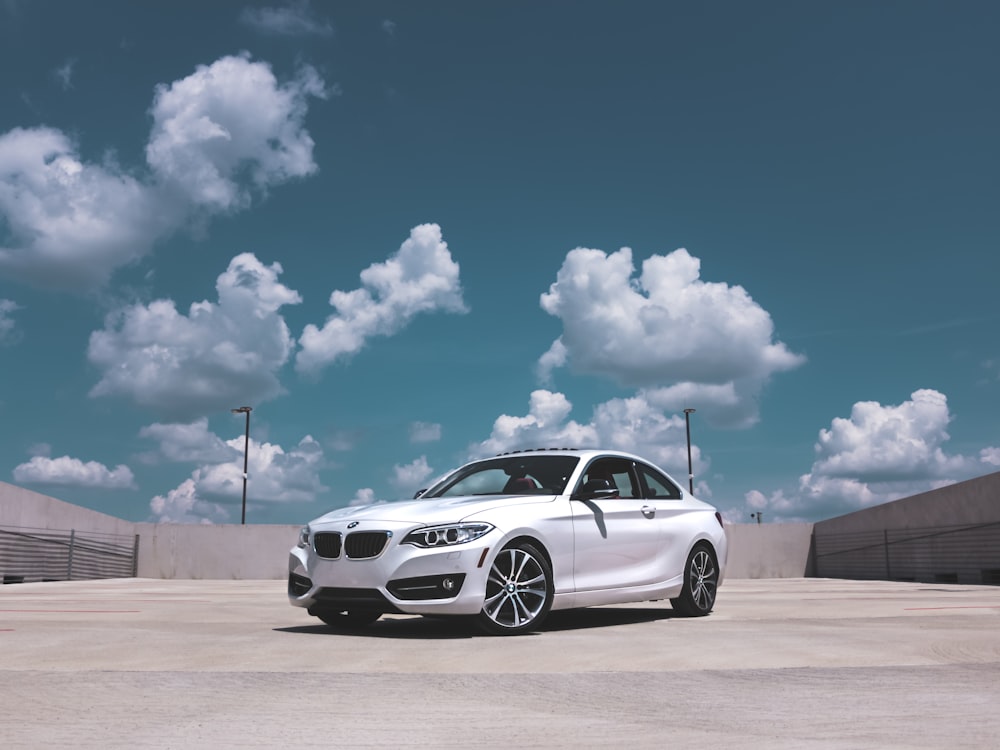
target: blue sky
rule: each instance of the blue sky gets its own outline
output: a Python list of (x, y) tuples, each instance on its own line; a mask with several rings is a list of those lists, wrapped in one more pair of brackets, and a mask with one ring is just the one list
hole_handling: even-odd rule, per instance
[(247, 522), (296, 524), (338, 505), (407, 496), (468, 458), (529, 447), (604, 446), (636, 451), (686, 481), (685, 407), (690, 407), (696, 491), (736, 521), (825, 518), (1000, 469), (999, 120), (1000, 10), (991, 2), (697, 3), (651, 2), (144, 3), (5, 0), (0, 5), (0, 479), (130, 520), (239, 523), (244, 420), (229, 409), (252, 405)]

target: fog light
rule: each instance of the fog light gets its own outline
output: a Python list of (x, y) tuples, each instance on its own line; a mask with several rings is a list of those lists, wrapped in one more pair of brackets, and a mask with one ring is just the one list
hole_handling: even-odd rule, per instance
[(450, 592), (455, 588), (455, 583), (453, 579), (449, 578), (444, 578), (441, 583), (443, 589)]

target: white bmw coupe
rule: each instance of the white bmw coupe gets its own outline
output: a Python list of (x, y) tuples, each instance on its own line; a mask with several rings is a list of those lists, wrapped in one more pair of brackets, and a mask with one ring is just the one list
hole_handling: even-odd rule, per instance
[(489, 634), (517, 634), (539, 628), (550, 610), (667, 599), (677, 613), (687, 616), (706, 616), (712, 609), (726, 568), (727, 540), (721, 516), (713, 507), (693, 497), (663, 471), (637, 456), (617, 451), (548, 449), (515, 452), (475, 461), (453, 471), (411, 500), (339, 508), (303, 526), (297, 545), (289, 553), (288, 600), (335, 628), (358, 628), (374, 622), (384, 613), (407, 613), (434, 616), (471, 616)]

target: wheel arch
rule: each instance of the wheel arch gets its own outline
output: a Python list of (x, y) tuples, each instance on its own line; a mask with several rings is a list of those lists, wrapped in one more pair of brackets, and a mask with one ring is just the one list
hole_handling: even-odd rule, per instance
[(494, 558), (499, 555), (501, 551), (517, 544), (526, 543), (530, 544), (538, 550), (544, 557), (551, 571), (553, 563), (550, 553), (545, 544), (536, 537), (529, 534), (522, 534), (513, 537), (505, 541), (498, 550)]

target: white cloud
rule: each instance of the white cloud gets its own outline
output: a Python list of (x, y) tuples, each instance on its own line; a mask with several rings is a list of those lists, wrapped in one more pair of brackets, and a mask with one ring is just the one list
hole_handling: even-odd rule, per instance
[[(162, 520), (177, 522), (225, 521), (229, 514), (224, 505), (242, 501), (245, 434), (223, 441), (208, 432), (200, 420), (191, 424), (153, 425), (143, 429), (143, 436), (160, 440), (162, 454), (176, 461), (202, 462), (183, 483), (163, 496), (155, 496), (150, 503), (151, 511)], [(248, 460), (247, 503), (311, 502), (328, 490), (319, 480), (319, 471), (325, 466), (322, 446), (307, 434), (290, 451), (270, 442), (259, 442), (251, 437), (246, 454)], [(196, 452), (200, 444), (210, 452), (200, 458)]]
[(1000, 466), (1000, 447), (989, 447), (981, 450), (980, 453), (980, 461), (986, 464), (994, 466)]
[[(279, 445), (266, 442), (260, 443), (251, 438), (248, 450), (248, 499), (269, 502), (309, 502), (328, 489), (320, 483), (318, 472), (323, 466), (323, 450), (317, 441), (307, 434), (294, 448), (286, 451)], [(238, 458), (228, 462), (201, 466), (191, 475), (200, 495), (216, 498), (239, 499), (242, 493), (243, 457), (245, 435), (225, 442), (238, 452)]]
[(14, 343), (18, 337), (15, 327), (15, 322), (10, 314), (21, 308), (11, 300), (0, 298), (0, 345)]
[(76, 63), (76, 59), (68, 59), (64, 64), (53, 71), (53, 75), (64, 91), (73, 88), (72, 80)]
[(409, 431), (410, 439), (410, 443), (424, 443), (440, 441), (442, 432), (442, 425), (435, 423), (418, 422), (411, 423)]
[(309, 96), (326, 98), (324, 84), (314, 69), (304, 66), (295, 80), (280, 85), (266, 62), (252, 62), (247, 55), (222, 57), (210, 66), (199, 66), (194, 74), (168, 85), (158, 85), (151, 111), (154, 122), (146, 157), (161, 183), (173, 185), (190, 200), (213, 211), (226, 211), (248, 207), (252, 196), (237, 178), (247, 173), (255, 187), (265, 192), (268, 186), (311, 174), (317, 168), (312, 156), (314, 142), (303, 126)]
[(286, 36), (302, 36), (306, 35), (331, 36), (334, 30), (329, 21), (319, 19), (314, 14), (307, 0), (300, 0), (296, 2), (289, 2), (286, 6), (280, 7), (245, 8), (240, 15), (241, 22), (264, 33)]
[(390, 19), (386, 19), (382, 21), (381, 26), (382, 29), (388, 36), (392, 37), (396, 35), (395, 34), (398, 24)]
[(945, 394), (925, 388), (912, 393), (910, 400), (896, 406), (884, 406), (876, 402), (859, 402), (854, 405), (849, 419), (837, 418), (832, 421), (831, 428), (821, 430), (815, 447), (817, 458), (811, 474), (826, 477), (847, 477), (869, 482), (943, 478), (963, 473), (969, 463), (966, 457), (946, 455), (940, 446), (950, 438), (946, 430), (951, 419)]
[(568, 253), (556, 280), (541, 298), (542, 309), (563, 321), (563, 333), (537, 363), (542, 382), (550, 380), (553, 369), (567, 365), (580, 372), (601, 375), (621, 384), (643, 389), (643, 398), (662, 408), (676, 411), (692, 405), (714, 422), (746, 427), (757, 420), (757, 396), (773, 374), (800, 366), (805, 358), (789, 351), (783, 343), (774, 341), (774, 327), (770, 316), (742, 287), (700, 280), (700, 261), (681, 249), (664, 256), (654, 255), (643, 262), (641, 275), (636, 279), (629, 247), (608, 255), (599, 250), (579, 248)]
[(412, 493), (424, 486), (426, 481), (433, 473), (433, 469), (428, 465), (426, 456), (422, 456), (407, 465), (394, 465), (393, 470), (392, 484), (399, 489)]
[(101, 379), (90, 392), (91, 396), (127, 396), (139, 404), (166, 414), (188, 416), (227, 410), (238, 402), (257, 403), (283, 393), (276, 373), (289, 359), (294, 342), (279, 311), (282, 306), (301, 302), (299, 294), (279, 283), (280, 263), (265, 266), (250, 252), (235, 256), (217, 281), (218, 303), (202, 302), (192, 304), (186, 316), (177, 312), (174, 301), (158, 300), (146, 305), (136, 304), (108, 315), (104, 330), (92, 332), (88, 349), (88, 360), (102, 371)]
[(991, 448), (982, 449), (978, 458), (946, 453), (942, 445), (950, 438), (946, 428), (952, 418), (944, 394), (929, 388), (912, 392), (910, 399), (898, 405), (885, 406), (877, 402), (858, 402), (853, 406), (850, 418), (834, 418), (829, 429), (821, 429), (815, 446), (816, 458), (809, 473), (802, 475), (795, 492), (778, 491), (768, 495), (754, 489), (745, 496), (749, 508), (768, 511), (774, 519), (825, 518), (839, 515), (951, 484), (984, 473), (993, 458), (1000, 460), (1000, 450)]
[(133, 472), (125, 465), (118, 465), (113, 470), (98, 462), (92, 461), (84, 462), (79, 459), (66, 456), (51, 458), (39, 455), (33, 457), (29, 462), (18, 465), (13, 471), (15, 481), (27, 484), (40, 484), (108, 489), (135, 489)]
[[(665, 415), (639, 396), (627, 399), (614, 399), (595, 406), (590, 422), (585, 424), (569, 419), (573, 407), (564, 394), (537, 389), (531, 395), (528, 415), (522, 416), (502, 415), (496, 419), (490, 438), (470, 448), (470, 456), (477, 457), (530, 448), (612, 448), (631, 452), (646, 458), (672, 474), (674, 478), (686, 486), (687, 462), (687, 440), (685, 423), (682, 417)], [(696, 475), (707, 470), (708, 463), (695, 443), (691, 445), (692, 462)]]
[(363, 287), (349, 292), (333, 291), (329, 304), (336, 309), (336, 314), (329, 317), (321, 329), (311, 324), (306, 326), (300, 339), (301, 348), (296, 357), (296, 369), (312, 373), (340, 358), (347, 358), (359, 351), (370, 337), (391, 335), (405, 327), (417, 314), (439, 310), (458, 313), (466, 311), (459, 279), (459, 266), (453, 259), (437, 224), (426, 224), (415, 227), (397, 252), (385, 262), (371, 265), (359, 274)]
[(374, 490), (371, 488), (362, 488), (357, 491), (355, 495), (348, 504), (349, 507), (364, 506), (384, 502), (376, 497)]
[(221, 505), (203, 500), (198, 495), (194, 480), (188, 479), (175, 489), (170, 491), (164, 496), (155, 496), (150, 503), (150, 507), (156, 521), (162, 523), (194, 523), (209, 524), (215, 522), (223, 523), (229, 520), (229, 511)]
[(156, 457), (175, 462), (221, 462), (230, 461), (242, 456), (242, 450), (229, 445), (216, 435), (208, 430), (208, 419), (203, 417), (193, 422), (185, 424), (179, 423), (167, 424), (155, 423), (141, 428), (138, 436), (159, 441), (159, 452)]
[(175, 218), (164, 215), (150, 189), (112, 164), (98, 165), (82, 163), (67, 135), (51, 128), (15, 129), (0, 136), (0, 223), (6, 220), (11, 246), (0, 248), (0, 273), (31, 283), (59, 288), (100, 285), (106, 282), (113, 270), (142, 257)]
[(146, 151), (149, 173), (138, 178), (108, 157), (101, 165), (83, 162), (69, 136), (52, 128), (15, 129), (0, 135), (0, 224), (6, 224), (9, 246), (0, 246), (0, 273), (37, 286), (78, 291), (105, 285), (115, 270), (147, 255), (155, 243), (193, 219), (203, 221), (213, 213), (228, 212), (249, 206), (254, 190), (263, 196), (271, 186), (316, 172), (312, 140), (304, 125), (309, 97), (327, 97), (325, 84), (313, 68), (303, 66), (293, 80), (279, 84), (267, 62), (252, 62), (247, 54), (224, 57), (181, 80), (157, 87), (151, 110), (153, 125)]

